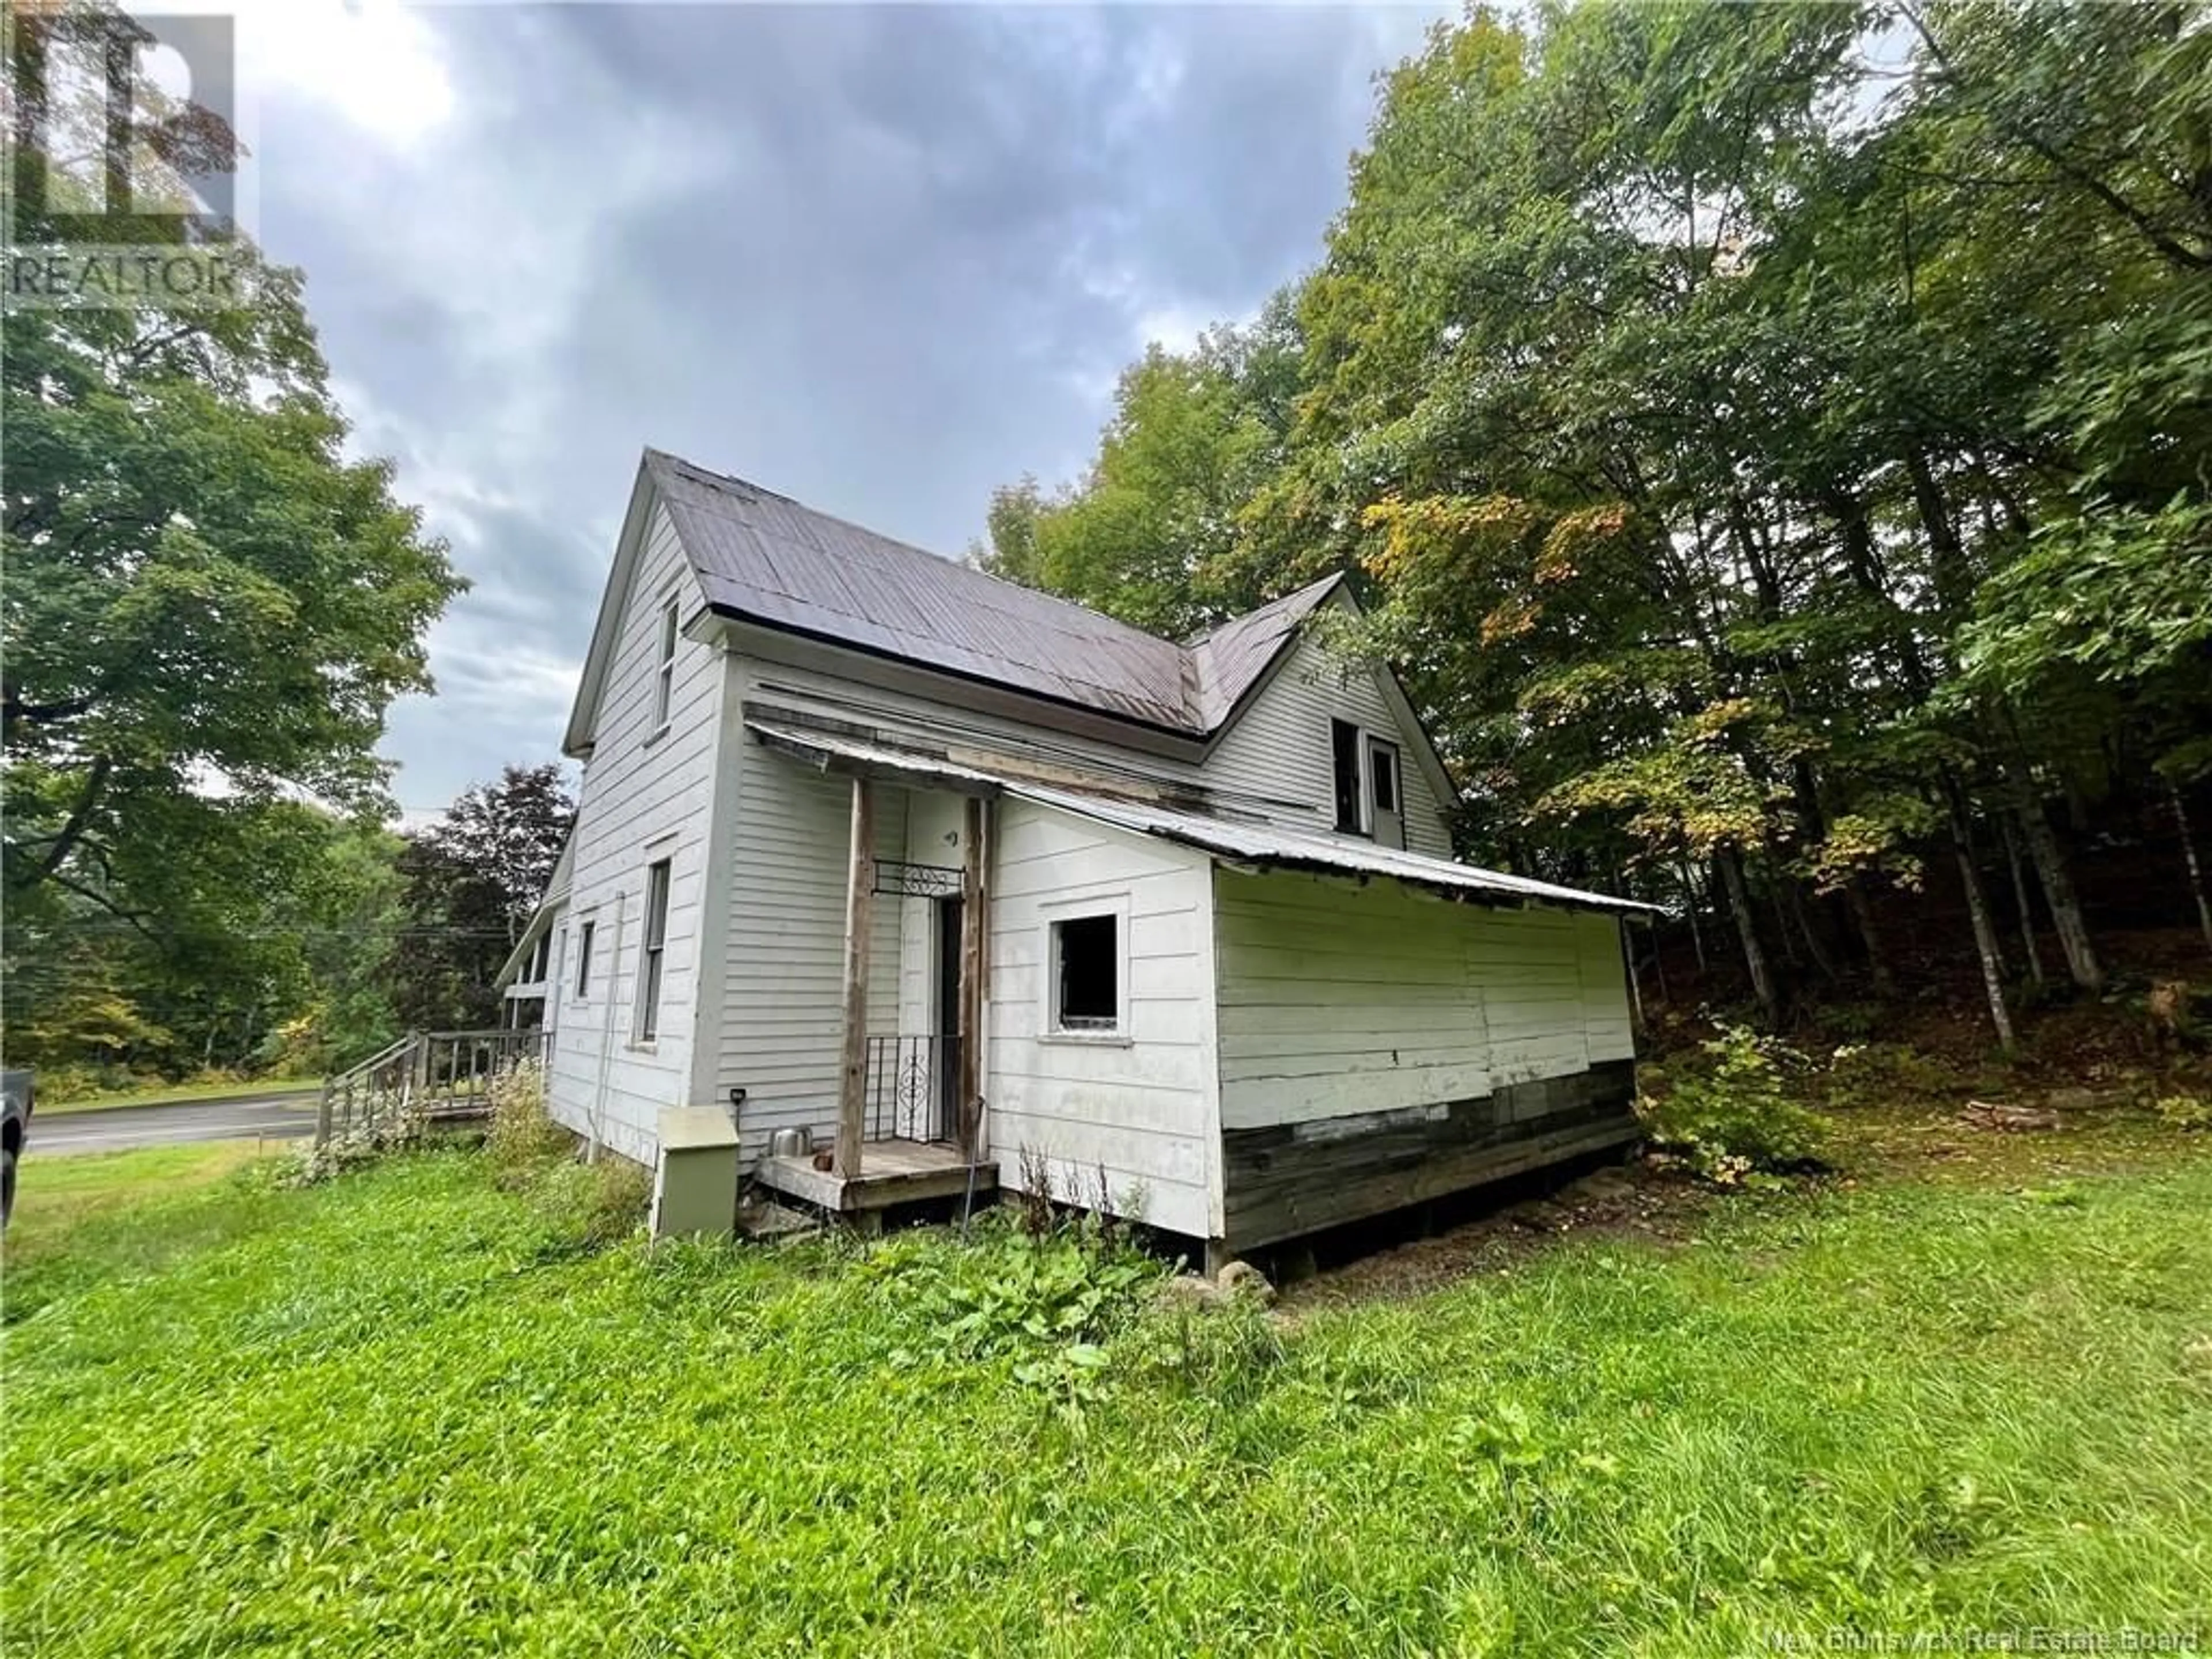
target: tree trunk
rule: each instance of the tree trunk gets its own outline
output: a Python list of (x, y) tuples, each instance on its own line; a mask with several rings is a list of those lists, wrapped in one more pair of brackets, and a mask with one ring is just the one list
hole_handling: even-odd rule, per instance
[(2180, 841), (2190, 890), (2193, 898), (2208, 947), (2212, 947), (2212, 904), (2209, 902), (2182, 793), (2177, 785), (2169, 781), (2167, 787)]
[(1710, 971), (1699, 916), (1700, 897), (1687, 860), (1684, 859), (1680, 865), (1686, 898), (1686, 909), (1690, 927), (1699, 975), (1701, 979)]
[(1936, 478), (1926, 452), (1916, 444), (1906, 447), (1905, 459), (1917, 509), (1929, 545), (1931, 572), (1939, 606), (1945, 614), (1956, 614), (1967, 600), (1969, 586), (1965, 568), (1964, 550), (1941, 485)]
[(1872, 985), (1878, 998), (1886, 1000), (1895, 996), (1896, 983), (1876, 921), (1873, 903), (1862, 882), (1854, 879), (1844, 888), (1848, 908), (1866, 953)]
[(1646, 1031), (1646, 1021), (1639, 972), (1634, 945), (1628, 923), (1624, 920), (1617, 927), (1622, 957), (1626, 968), (1628, 981), (1632, 995), (1631, 1007), (1633, 1033), (1640, 1038)]
[(1759, 939), (1756, 915), (1738, 854), (1733, 847), (1717, 850), (1713, 860), (1733, 914), (1754, 997), (1768, 1025), (1778, 1024), (1781, 1001), (1777, 976)]
[(1798, 952), (1796, 930), (1791, 927), (1788, 912), (1780, 893), (1778, 890), (1770, 894), (1768, 902), (1771, 915), (1774, 939), (1778, 942), (1780, 959), (1793, 981), (1802, 977), (1799, 971), (1804, 961)]
[(1832, 953), (1820, 936), (1816, 919), (1804, 902), (1804, 897), (1796, 883), (1784, 876), (1779, 884), (1783, 909), (1802, 937), (1812, 963), (1825, 982), (1833, 985), (1841, 976)]
[(2062, 851), (2024, 764), (2016, 758), (2008, 759), (2006, 769), (2016, 799), (2021, 826), (2030, 858), (2035, 866), (2071, 976), (2076, 985), (2094, 994), (2102, 992), (2105, 979)]
[(2039, 989), (2046, 981), (2041, 961), (2020, 842), (2012, 818), (2001, 814), (1999, 817), (2015, 901), (2027, 975), (2030, 983)]
[(1954, 796), (1950, 803), (1950, 827), (1977, 948), (1984, 988), (2001, 1048), (2008, 1057), (2016, 1051), (2016, 1036), (2004, 995), (2004, 969), (1995, 924), (1973, 854), (1970, 827), (1962, 800), (1958, 799), (1953, 784)]

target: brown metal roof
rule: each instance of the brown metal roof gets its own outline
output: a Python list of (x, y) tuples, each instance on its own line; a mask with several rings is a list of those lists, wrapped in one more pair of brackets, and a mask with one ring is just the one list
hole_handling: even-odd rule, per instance
[(1228, 623), (1189, 647), (1156, 637), (1104, 615), (867, 531), (750, 483), (648, 449), (645, 462), (713, 610), (726, 616), (978, 680), (1179, 734), (1202, 738), (1222, 726), (1338, 579), (1331, 578)]

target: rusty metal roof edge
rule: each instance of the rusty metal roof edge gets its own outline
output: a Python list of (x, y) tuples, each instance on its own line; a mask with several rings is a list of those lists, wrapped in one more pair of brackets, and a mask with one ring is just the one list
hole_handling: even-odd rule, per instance
[(1003, 690), (1100, 719), (1132, 726), (1168, 737), (1201, 740), (1210, 734), (1187, 726), (1171, 725), (1096, 702), (1085, 702), (1009, 679), (996, 678), (748, 611), (726, 601), (709, 601), (708, 611), (731, 620), (887, 662), (892, 662), (973, 684)]
[(799, 728), (748, 716), (744, 724), (759, 739), (795, 759), (814, 758), (823, 766), (832, 755), (913, 777), (936, 777), (949, 784), (987, 787), (1000, 793), (1072, 813), (1121, 830), (1169, 840), (1227, 861), (1304, 870), (1344, 878), (1385, 877), (1464, 898), (1486, 893), (1497, 898), (1631, 916), (1658, 914), (1656, 906), (1396, 849), (1336, 842), (1273, 823), (1232, 823), (1148, 804), (1083, 794), (828, 732)]
[[(1343, 878), (1384, 877), (1461, 897), (1486, 893), (1505, 899), (1633, 917), (1661, 914), (1660, 907), (1416, 854), (1378, 848), (1364, 857), (1355, 846), (1338, 846), (1279, 826), (1219, 823), (1159, 809), (1137, 808), (1012, 781), (1002, 786), (1006, 793), (1085, 816), (1101, 823), (1194, 847), (1217, 860), (1269, 868), (1292, 868)], [(1234, 837), (1239, 832), (1274, 836), (1276, 845), (1261, 848), (1238, 846)], [(1149, 814), (1159, 822), (1128, 823), (1121, 818)]]

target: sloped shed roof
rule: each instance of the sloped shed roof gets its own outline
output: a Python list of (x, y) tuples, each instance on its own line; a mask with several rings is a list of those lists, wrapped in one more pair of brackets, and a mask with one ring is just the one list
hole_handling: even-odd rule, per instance
[(1274, 823), (1234, 821), (1176, 810), (1146, 801), (1081, 793), (852, 737), (751, 716), (745, 723), (756, 737), (786, 755), (826, 769), (857, 770), (908, 781), (934, 781), (973, 793), (995, 793), (1036, 802), (1132, 833), (1168, 840), (1231, 863), (1364, 878), (1387, 877), (1436, 892), (1493, 903), (1535, 903), (1625, 915), (1656, 914), (1652, 905), (1378, 845), (1362, 839), (1308, 832)]
[(1229, 623), (1188, 646), (1163, 639), (1071, 602), (1021, 586), (816, 511), (781, 495), (650, 449), (644, 461), (712, 610), (727, 617), (926, 666), (1181, 735), (1203, 738), (1224, 724), (1310, 614), (1334, 592), (1341, 578), (1331, 577)]

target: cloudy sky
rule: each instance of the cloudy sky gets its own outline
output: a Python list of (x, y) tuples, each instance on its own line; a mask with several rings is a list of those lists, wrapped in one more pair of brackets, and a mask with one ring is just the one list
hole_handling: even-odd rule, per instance
[(240, 42), (258, 157), (258, 234), (274, 256), (307, 270), (309, 305), (362, 449), (394, 457), (401, 485), (474, 583), (432, 636), (438, 696), (396, 708), (386, 746), (411, 817), (506, 763), (552, 759), (641, 446), (651, 443), (951, 556), (979, 534), (991, 488), (1029, 472), (1058, 481), (1088, 457), (1119, 369), (1152, 338), (1181, 344), (1210, 320), (1249, 318), (1272, 289), (1314, 261), (1370, 116), (1373, 76), (1413, 49), (1440, 6), (1266, 8), (489, 4), (397, 9), (370, 0), (247, 0)]

